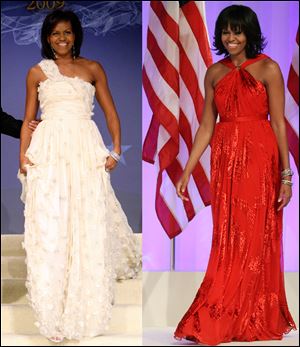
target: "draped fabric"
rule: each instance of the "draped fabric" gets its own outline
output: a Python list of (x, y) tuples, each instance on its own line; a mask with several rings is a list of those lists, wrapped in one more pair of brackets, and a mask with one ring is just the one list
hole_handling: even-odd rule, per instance
[(112, 311), (115, 278), (134, 278), (141, 268), (141, 251), (111, 186), (109, 173), (105, 172), (105, 163), (109, 152), (105, 146), (96, 125), (92, 119), (95, 86), (77, 77), (72, 78), (60, 74), (58, 67), (54, 61), (44, 59), (39, 64), (47, 79), (39, 84), (38, 93), (42, 114), (41, 121), (33, 134), (26, 155), (34, 165), (27, 166), (27, 175), (17, 173), (23, 188), (21, 198), (25, 204), (25, 222), (24, 247), (26, 251), (28, 297), (35, 314), (36, 322), (41, 334), (47, 337), (66, 337), (70, 339), (80, 339), (86, 336), (92, 337), (101, 334), (109, 327)]
[(210, 203), (209, 179), (210, 171), (209, 163), (210, 147), (206, 150), (200, 161), (196, 166), (189, 183), (187, 190), (190, 201), (182, 202), (177, 196), (175, 187), (191, 152), (194, 137), (201, 121), (202, 110), (204, 105), (204, 78), (207, 67), (213, 64), (207, 35), (204, 2), (200, 1), (183, 1), (181, 8), (178, 1), (151, 1), (147, 39), (147, 48), (143, 70), (143, 84), (153, 115), (143, 148), (143, 160), (152, 163), (156, 163), (159, 168), (157, 181), (155, 206), (158, 218), (168, 236), (172, 238), (179, 234), (198, 211)]
[(296, 42), (293, 56), (289, 72), (286, 91), (286, 100), (285, 107), (286, 125), (288, 138), (289, 148), (299, 172), (299, 28), (296, 37)]
[(191, 306), (178, 325), (174, 336), (179, 339), (184, 338), (198, 342), (213, 345), (225, 342), (282, 339), (282, 335), (297, 328), (289, 312), (285, 294), (282, 246), (282, 210), (277, 212), (278, 204), (277, 199), (281, 182), (279, 152), (275, 135), (268, 120), (268, 101), (266, 89), (262, 82), (254, 78), (247, 70), (247, 66), (268, 57), (262, 54), (247, 61), (238, 68), (233, 65), (229, 57), (220, 61), (228, 68), (228, 73), (215, 85), (215, 101), (220, 117), (220, 122), (216, 125), (211, 144), (211, 181), (213, 228), (212, 248), (206, 273), (200, 288)]

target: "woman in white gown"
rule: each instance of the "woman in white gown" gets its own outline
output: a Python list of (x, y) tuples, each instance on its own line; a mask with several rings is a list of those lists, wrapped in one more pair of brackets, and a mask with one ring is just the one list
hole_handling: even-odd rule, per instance
[[(113, 286), (116, 278), (134, 278), (141, 268), (141, 251), (128, 224), (127, 219), (111, 187), (109, 173), (116, 165), (121, 152), (120, 127), (119, 119), (107, 83), (105, 73), (100, 64), (79, 56), (82, 39), (82, 29), (79, 19), (72, 11), (58, 11), (51, 12), (45, 19), (42, 29), (42, 54), (45, 59), (30, 69), (27, 78), (26, 112), (21, 132), (20, 159), (20, 169), (18, 175), (23, 187), (21, 198), (25, 204), (25, 230), (23, 246), (26, 250), (28, 299), (36, 314), (36, 322), (41, 334), (54, 341), (59, 342), (64, 338), (73, 339), (96, 336), (103, 333), (109, 325), (113, 300)], [(95, 95), (104, 112), (114, 147), (112, 153), (107, 150), (96, 125), (91, 118), (93, 114), (93, 100)], [(27, 124), (36, 117), (39, 103), (42, 113), (40, 123), (32, 136)]]

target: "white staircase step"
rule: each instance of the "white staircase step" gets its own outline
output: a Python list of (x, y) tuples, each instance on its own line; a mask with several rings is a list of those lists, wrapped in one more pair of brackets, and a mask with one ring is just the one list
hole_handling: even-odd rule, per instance
[[(1, 304), (1, 330), (2, 334), (39, 334), (38, 328), (34, 325), (35, 319), (33, 310), (27, 305), (9, 305)], [(107, 334), (125, 333), (132, 334), (142, 334), (142, 307), (139, 305), (114, 305), (112, 311), (112, 318), (110, 323), (110, 327)]]
[[(124, 304), (131, 305), (142, 305), (142, 280), (138, 278), (136, 279), (132, 279), (120, 281), (116, 282), (115, 287), (115, 292), (114, 303), (124, 305)], [(1, 279), (1, 304), (27, 304), (28, 302), (26, 297), (27, 291), (24, 279)]]
[[(1, 256), (25, 256), (25, 251), (22, 247), (22, 243), (24, 239), (24, 235), (22, 234), (2, 234), (1, 237)], [(135, 236), (138, 241), (140, 246), (140, 249), (142, 249), (142, 235), (141, 233), (137, 233), (133, 235)]]
[(26, 278), (26, 273), (27, 273), (25, 261), (25, 256), (1, 256), (1, 278), (11, 279), (16, 278)]
[[(1, 256), (1, 278), (10, 279), (25, 279), (27, 275), (27, 270), (25, 262), (25, 256)], [(138, 275), (139, 276), (141, 275), (141, 271)]]
[(66, 340), (61, 343), (54, 343), (50, 341), (44, 337), (40, 335), (29, 335), (7, 334), (1, 334), (1, 345), (4, 346), (51, 346), (55, 345), (72, 346), (142, 346), (142, 339), (141, 334), (113, 334), (98, 336), (94, 338), (90, 338), (84, 339), (80, 342), (73, 340)]
[[(38, 330), (34, 324), (35, 319), (33, 311), (27, 303), (25, 283), (26, 273), (25, 256), (25, 252), (21, 244), (24, 238), (24, 235), (1, 235), (1, 317), (1, 345), (10, 346), (46, 346), (54, 344), (39, 334)], [(125, 280), (116, 282), (114, 304), (112, 311), (112, 318), (110, 324), (110, 329), (104, 335), (91, 339), (85, 339), (79, 342), (67, 340), (59, 345), (77, 346), (87, 346), (118, 345), (122, 346), (129, 345), (142, 345), (141, 332), (142, 334), (142, 278), (140, 273), (139, 278), (135, 279)], [(135, 235), (142, 249), (142, 234), (135, 234)]]
[(22, 234), (14, 234), (12, 235), (4, 234), (2, 235), (1, 236), (1, 256), (25, 256), (25, 251), (22, 247), (21, 243), (22, 243), (24, 239), (24, 235)]

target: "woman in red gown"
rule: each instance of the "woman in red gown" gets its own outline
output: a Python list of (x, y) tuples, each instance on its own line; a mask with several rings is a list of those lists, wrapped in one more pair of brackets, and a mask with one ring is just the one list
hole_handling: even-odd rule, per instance
[[(183, 174), (177, 185), (177, 193), (180, 198), (186, 199), (185, 192), (189, 177), (205, 148), (211, 142), (211, 185), (213, 225), (213, 235), (211, 252), (207, 270), (200, 288), (192, 304), (180, 322), (175, 332), (175, 338), (179, 339), (183, 338), (197, 342), (212, 345), (232, 341), (281, 340), (283, 335), (296, 327), (288, 309), (284, 285), (284, 274), (282, 254), (282, 210), (288, 203), (292, 195), (291, 186), (292, 173), (289, 163), (288, 148), (284, 117), (284, 83), (278, 64), (262, 53), (264, 41), (256, 15), (249, 7), (234, 5), (222, 10), (216, 22), (214, 45), (219, 54), (225, 54), (225, 58), (208, 68), (205, 80), (205, 103), (201, 125), (196, 135), (194, 144), (190, 157)], [(221, 121), (215, 125), (218, 113)]]

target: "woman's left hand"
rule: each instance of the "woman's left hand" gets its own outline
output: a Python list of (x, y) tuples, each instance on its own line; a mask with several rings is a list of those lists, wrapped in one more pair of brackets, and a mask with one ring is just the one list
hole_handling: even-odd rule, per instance
[(112, 171), (116, 166), (117, 165), (117, 161), (110, 156), (108, 156), (106, 160), (105, 166), (105, 170), (108, 172)]
[(42, 121), (39, 120), (33, 120), (29, 122), (28, 125), (29, 128), (32, 132), (35, 131), (35, 130), (40, 122)]
[(278, 201), (280, 204), (277, 210), (278, 211), (280, 210), (288, 204), (292, 196), (292, 187), (286, 184), (281, 184), (281, 188), (280, 189)]

